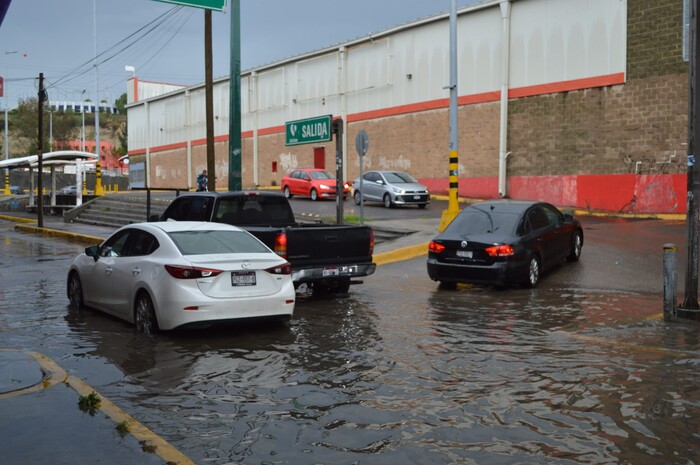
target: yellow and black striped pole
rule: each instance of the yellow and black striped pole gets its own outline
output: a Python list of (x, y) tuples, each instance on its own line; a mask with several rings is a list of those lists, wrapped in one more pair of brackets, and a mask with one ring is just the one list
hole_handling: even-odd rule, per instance
[(460, 212), (458, 198), (458, 176), (459, 172), (458, 167), (458, 154), (457, 150), (450, 150), (449, 169), (449, 197), (448, 208), (443, 211), (439, 230), (441, 233)]
[(10, 180), (9, 171), (7, 168), (5, 171), (5, 182), (4, 193), (5, 195), (9, 195), (11, 194), (10, 187)]
[(457, 115), (458, 109), (457, 68), (457, 36), (456, 13), (456, 0), (451, 0), (450, 23), (450, 105), (449, 113), (450, 131), (449, 185), (449, 199), (448, 208), (443, 211), (439, 231), (442, 232), (459, 213), (458, 195), (459, 187), (458, 139), (458, 119)]
[(101, 172), (101, 168), (99, 158), (96, 163), (96, 181), (94, 194), (97, 196), (103, 196), (104, 194), (104, 190), (102, 185)]

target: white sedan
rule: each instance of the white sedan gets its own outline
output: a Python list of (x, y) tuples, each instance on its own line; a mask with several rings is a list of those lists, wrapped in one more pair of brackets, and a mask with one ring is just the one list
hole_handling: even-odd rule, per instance
[(72, 308), (93, 307), (135, 324), (138, 330), (147, 333), (187, 326), (206, 326), (217, 321), (263, 317), (292, 318), (295, 302), (295, 291), (291, 277), (291, 265), (248, 232), (227, 224), (196, 222), (155, 222), (134, 224), (122, 227), (100, 245), (89, 247), (73, 261), (68, 272), (67, 293)]

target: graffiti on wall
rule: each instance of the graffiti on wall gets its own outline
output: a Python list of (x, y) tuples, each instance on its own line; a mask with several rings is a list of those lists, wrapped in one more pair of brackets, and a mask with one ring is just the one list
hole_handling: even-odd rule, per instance
[(403, 157), (403, 155), (399, 155), (399, 157), (395, 159), (390, 159), (386, 157), (382, 156), (379, 159), (379, 169), (384, 170), (399, 170), (406, 171), (410, 170), (411, 166), (411, 160)]
[(636, 158), (629, 155), (622, 156), (621, 160), (624, 166), (623, 172), (630, 174), (637, 174), (641, 175), (654, 174), (676, 174), (685, 172), (683, 165), (678, 162), (675, 151), (673, 154), (669, 155), (667, 159), (663, 159), (659, 160), (654, 157), (642, 157)]
[(280, 168), (283, 174), (297, 168), (298, 166), (298, 160), (296, 155), (291, 153), (280, 153), (279, 157)]

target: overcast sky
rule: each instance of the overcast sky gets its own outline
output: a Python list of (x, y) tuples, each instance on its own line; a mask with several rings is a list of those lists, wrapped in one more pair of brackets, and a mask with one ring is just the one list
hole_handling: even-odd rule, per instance
[[(134, 66), (139, 79), (188, 85), (204, 82), (204, 10), (177, 6), (152, 0), (12, 0), (0, 30), (0, 75), (6, 76), (5, 88), (10, 109), (21, 98), (36, 97), (38, 73), (44, 72), (51, 100), (80, 101), (83, 94), (94, 102), (96, 79), (94, 70), (95, 42), (101, 63), (99, 67), (99, 98), (111, 103), (126, 91), (126, 79), (132, 74), (123, 68), (127, 65)], [(241, 0), (241, 63), (244, 70), (377, 32), (421, 18), (449, 11), (451, 0)], [(215, 78), (229, 75), (230, 13), (213, 12), (213, 57)], [(484, 0), (457, 0), (457, 7), (479, 3)], [(3, 98), (0, 107), (6, 107)], [(94, 33), (95, 15), (97, 28)]]

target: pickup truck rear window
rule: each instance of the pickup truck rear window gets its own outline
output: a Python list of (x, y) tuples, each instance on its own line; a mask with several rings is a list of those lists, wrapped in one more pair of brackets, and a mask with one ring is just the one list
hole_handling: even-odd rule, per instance
[(216, 213), (215, 221), (225, 223), (236, 225), (269, 224), (289, 224), (294, 223), (294, 216), (288, 202), (284, 197), (251, 195), (249, 196), (240, 196), (225, 198), (221, 198)]
[(173, 219), (179, 221), (203, 221), (207, 205), (210, 199), (206, 197), (194, 197), (176, 199), (174, 203), (168, 208), (164, 214), (164, 220)]

